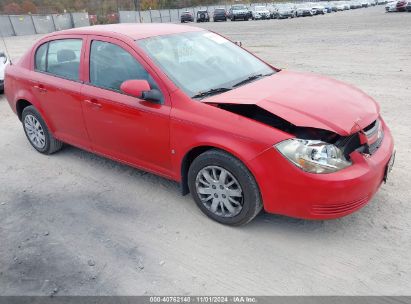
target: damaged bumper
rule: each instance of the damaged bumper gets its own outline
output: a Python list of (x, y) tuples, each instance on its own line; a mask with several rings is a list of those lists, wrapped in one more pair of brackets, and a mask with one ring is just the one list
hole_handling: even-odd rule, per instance
[[(376, 152), (368, 157), (358, 152), (352, 152), (351, 157), (353, 165), (336, 173), (324, 174), (314, 174), (305, 172), (298, 168), (288, 161), (274, 148), (267, 150), (250, 162), (249, 166), (257, 178), (264, 203), (264, 209), (268, 212), (306, 219), (327, 219), (338, 218), (349, 214), (363, 207), (374, 195), (385, 178), (389, 162), (393, 153), (393, 140), (390, 132), (384, 123), (384, 139)], [(279, 174), (279, 172), (287, 172), (287, 174)]]

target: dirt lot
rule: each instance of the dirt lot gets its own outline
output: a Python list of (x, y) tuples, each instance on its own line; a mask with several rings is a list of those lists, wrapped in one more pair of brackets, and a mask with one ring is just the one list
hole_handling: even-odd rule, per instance
[[(391, 127), (396, 141), (397, 155), (396, 165), (388, 183), (383, 186), (371, 203), (358, 212), (342, 219), (329, 221), (305, 221), (261, 213), (250, 225), (239, 228), (231, 228), (216, 224), (201, 214), (189, 196), (181, 197), (177, 183), (119, 164), (69, 146), (54, 156), (45, 156), (35, 152), (26, 139), (19, 122), (3, 97), (0, 104), (0, 295), (34, 295), (53, 294), (64, 295), (219, 294), (286, 295), (370, 295), (411, 295), (411, 182), (410, 178), (411, 84), (411, 14), (401, 13), (385, 14), (383, 6), (308, 18), (247, 22), (210, 23), (203, 26), (223, 34), (234, 40), (241, 40), (244, 46), (276, 66), (288, 69), (321, 73), (356, 85), (380, 102), (382, 114)], [(19, 57), (39, 36), (8, 38), (9, 48), (15, 58)]]

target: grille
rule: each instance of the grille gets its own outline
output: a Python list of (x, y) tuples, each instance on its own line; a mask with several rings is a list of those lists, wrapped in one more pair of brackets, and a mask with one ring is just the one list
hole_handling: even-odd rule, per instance
[(380, 120), (377, 120), (368, 126), (363, 130), (364, 134), (366, 137), (368, 142), (367, 145), (368, 151), (365, 151), (369, 154), (372, 154), (380, 147), (384, 137), (384, 132), (383, 134), (382, 126)]
[(343, 214), (357, 209), (361, 207), (367, 203), (369, 198), (369, 194), (367, 196), (357, 200), (343, 203), (333, 204), (316, 204), (312, 205), (311, 209), (311, 213), (313, 214), (320, 215), (334, 215)]

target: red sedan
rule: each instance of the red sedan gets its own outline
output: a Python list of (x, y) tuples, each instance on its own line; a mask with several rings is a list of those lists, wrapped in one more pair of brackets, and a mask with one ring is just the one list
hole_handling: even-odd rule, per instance
[(49, 154), (56, 152), (66, 143), (162, 176), (180, 182), (183, 194), (190, 192), (200, 209), (209, 217), (223, 224), (238, 225), (251, 221), (263, 207), (267, 212), (309, 219), (326, 219), (344, 216), (364, 206), (372, 197), (386, 178), (393, 162), (393, 140), (375, 101), (358, 89), (338, 81), (311, 74), (279, 70), (221, 36), (199, 28), (166, 24), (128, 25), (122, 24), (74, 29), (50, 34), (40, 40), (21, 59), (6, 69), (5, 92), (11, 107), (21, 121), (29, 142), (39, 152)]

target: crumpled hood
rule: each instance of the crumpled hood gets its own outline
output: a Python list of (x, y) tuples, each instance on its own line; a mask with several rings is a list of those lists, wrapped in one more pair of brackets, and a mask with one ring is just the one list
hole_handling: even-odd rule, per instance
[(323, 129), (331, 131), (344, 136), (351, 134), (360, 130), (371, 124), (379, 116), (379, 107), (372, 98), (353, 86), (328, 78), (313, 74), (287, 71), (282, 71), (227, 92), (204, 99), (203, 102), (221, 104), (254, 104), (297, 126)]

